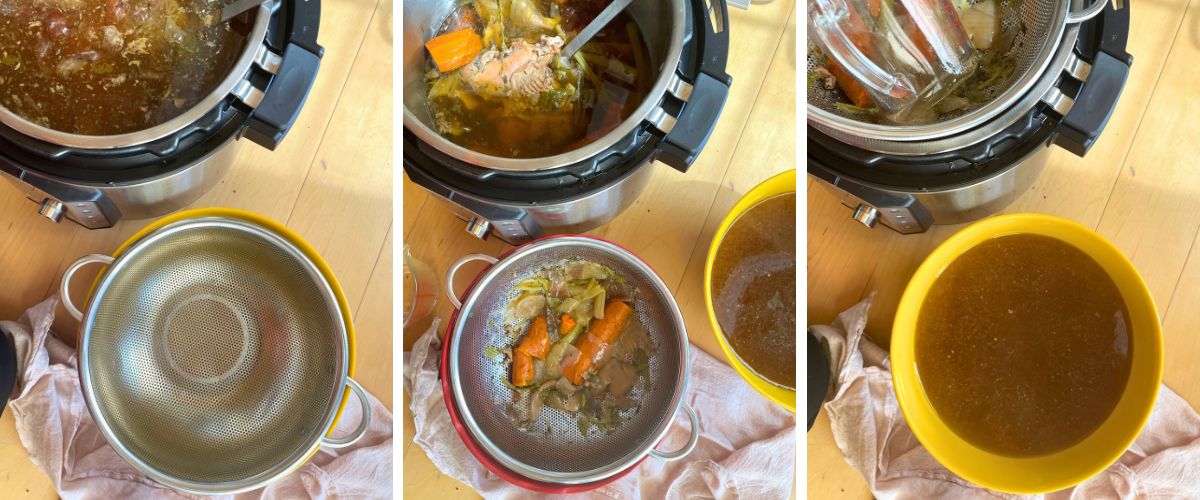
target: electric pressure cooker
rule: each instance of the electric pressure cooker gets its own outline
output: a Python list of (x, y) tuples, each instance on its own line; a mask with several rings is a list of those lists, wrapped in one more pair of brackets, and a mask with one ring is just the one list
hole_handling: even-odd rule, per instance
[(250, 34), (230, 73), (199, 103), (166, 123), (133, 133), (109, 136), (85, 136), (60, 132), (33, 123), (0, 106), (0, 170), (36, 204), (40, 213), (56, 223), (65, 217), (89, 229), (110, 227), (122, 218), (138, 219), (159, 216), (186, 206), (216, 184), (233, 161), (245, 138), (273, 151), (292, 127), (316, 78), (323, 49), (317, 43), (321, 0), (272, 0), (245, 14)]
[[(807, 172), (834, 192), (856, 220), (870, 228), (880, 223), (902, 234), (925, 232), (932, 224), (953, 224), (975, 220), (1000, 210), (1031, 186), (1049, 159), (1052, 144), (1083, 157), (1102, 133), (1123, 89), (1133, 57), (1125, 52), (1129, 28), (1129, 8), (1118, 0), (1109, 6), (1106, 1), (1025, 0), (1001, 3), (1002, 29), (1019, 29), (1012, 47), (1016, 69), (1009, 81), (986, 90), (994, 96), (989, 102), (940, 118), (936, 123), (918, 126), (892, 126), (867, 122), (843, 112), (836, 106), (837, 94), (810, 84), (808, 101)], [(819, 63), (810, 49), (808, 69)]]
[(423, 46), (458, 2), (451, 0), (409, 0), (404, 2), (404, 109), (403, 160), (405, 172), (412, 181), (444, 200), (459, 217), (468, 222), (467, 231), (481, 239), (491, 234), (514, 245), (549, 234), (586, 232), (611, 220), (629, 206), (650, 181), (654, 159), (686, 172), (704, 148), (724, 105), (732, 79), (725, 72), (729, 46), (728, 14), (725, 0), (635, 0), (628, 8), (649, 48), (654, 84), (642, 104), (610, 133), (578, 149), (550, 157), (527, 159), (512, 159), (481, 154), (457, 145), (435, 132), (427, 107), (426, 58)]

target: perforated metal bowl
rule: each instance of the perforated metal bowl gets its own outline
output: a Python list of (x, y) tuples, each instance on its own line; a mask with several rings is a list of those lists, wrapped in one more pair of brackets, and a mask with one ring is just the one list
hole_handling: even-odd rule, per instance
[[(529, 243), (497, 259), (486, 255), (468, 255), (452, 265), (447, 278), (448, 297), (459, 309), (449, 328), (443, 352), (443, 380), (448, 406), (464, 441), (485, 466), (508, 481), (536, 491), (563, 493), (594, 489), (628, 471), (647, 455), (666, 460), (682, 458), (695, 446), (699, 431), (696, 415), (682, 399), (689, 375), (688, 341), (683, 319), (668, 288), (647, 264), (623, 248), (604, 240), (583, 236), (556, 236)], [(509, 406), (527, 404), (528, 394), (517, 394), (502, 382), (508, 378), (508, 365), (485, 351), (514, 345), (520, 335), (505, 312), (516, 293), (515, 284), (539, 271), (562, 264), (566, 260), (584, 260), (608, 266), (634, 289), (632, 303), (637, 320), (646, 330), (653, 347), (649, 365), (651, 389), (636, 387), (629, 396), (640, 405), (621, 414), (625, 419), (609, 434), (593, 429), (584, 437), (574, 416), (557, 410), (545, 408), (536, 421), (522, 429), (508, 413)], [(688, 444), (678, 451), (666, 453), (652, 449), (666, 434), (680, 407), (690, 415), (692, 434)], [(463, 264), (475, 260), (491, 262), (492, 266), (480, 274), (461, 302), (453, 294), (454, 275)]]
[[(337, 284), (319, 259), (299, 238), (281, 227), (271, 228), (240, 217), (188, 217), (184, 214), (135, 239), (115, 257), (91, 254), (74, 263), (63, 276), (62, 289), (64, 307), (80, 321), (79, 354), (80, 378), (88, 408), (110, 445), (132, 466), (155, 481), (178, 490), (200, 494), (234, 493), (258, 488), (298, 468), (320, 446), (343, 447), (363, 436), (369, 423), (369, 407), (363, 390), (349, 377), (351, 331)], [(347, 387), (358, 395), (365, 416), (349, 439), (326, 437), (338, 417)], [(76, 270), (90, 263), (109, 264), (97, 280), (83, 313), (70, 300), (68, 284)]]

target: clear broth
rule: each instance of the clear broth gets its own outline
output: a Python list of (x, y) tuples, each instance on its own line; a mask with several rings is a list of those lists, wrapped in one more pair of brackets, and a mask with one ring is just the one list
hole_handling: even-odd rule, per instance
[(953, 261), (936, 280), (919, 313), (915, 350), (917, 369), (923, 387), (938, 415), (961, 437), (979, 447), (1001, 455), (1018, 457), (1039, 456), (1061, 451), (1082, 441), (1106, 420), (1123, 393), (1129, 374), (1133, 349), (1128, 310), (1115, 284), (1099, 264), (1077, 248), (1052, 237), (1023, 234), (998, 237), (972, 248)]
[(736, 353), (760, 375), (782, 386), (794, 388), (796, 379), (795, 353), (798, 334), (796, 322), (796, 251), (796, 199), (795, 192), (767, 199), (753, 206), (737, 219), (720, 242), (712, 269), (712, 290), (714, 311), (722, 331)]

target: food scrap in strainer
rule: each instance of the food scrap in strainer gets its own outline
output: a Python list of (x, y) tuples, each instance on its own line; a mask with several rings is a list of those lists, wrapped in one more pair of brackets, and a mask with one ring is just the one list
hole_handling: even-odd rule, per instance
[(501, 361), (508, 364), (509, 377), (502, 381), (514, 391), (514, 402), (508, 413), (523, 427), (538, 420), (544, 411), (564, 412), (576, 416), (580, 434), (586, 437), (593, 426), (603, 432), (611, 432), (622, 419), (622, 413), (639, 407), (638, 395), (646, 393), (651, 386), (649, 364), (653, 352), (647, 330), (637, 319), (632, 300), (633, 291), (608, 267), (588, 261), (565, 261), (560, 264), (540, 271), (533, 277), (522, 280), (516, 286), (519, 295), (509, 304), (511, 317), (525, 325), (515, 345), (485, 349), (489, 358), (501, 355)]

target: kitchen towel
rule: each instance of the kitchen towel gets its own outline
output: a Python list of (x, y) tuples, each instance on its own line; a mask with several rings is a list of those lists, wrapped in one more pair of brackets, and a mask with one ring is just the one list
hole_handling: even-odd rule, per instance
[[(685, 399), (697, 412), (701, 429), (698, 445), (687, 457), (670, 463), (648, 457), (633, 473), (586, 494), (558, 496), (562, 498), (665, 499), (738, 498), (751, 499), (787, 499), (792, 492), (795, 474), (795, 416), (759, 395), (729, 367), (691, 345), (692, 368)], [(537, 495), (506, 482), (488, 471), (468, 451), (451, 423), (438, 376), (440, 341), (436, 333), (440, 321), (435, 319), (429, 330), (419, 338), (406, 358), (404, 383), (414, 417), (415, 442), (442, 472), (474, 488), (485, 498), (550, 498), (554, 495)], [(666, 439), (658, 446), (665, 451), (683, 446), (690, 434), (690, 423), (685, 415), (676, 415)]]
[[(135, 471), (109, 446), (86, 408), (78, 376), (76, 350), (58, 340), (50, 331), (58, 299), (57, 294), (29, 310), (16, 322), (0, 322), (0, 328), (11, 336), (17, 352), (19, 372), (15, 398), (10, 403), (19, 436), (31, 459), (52, 481), (58, 494), (64, 499), (85, 498), (147, 499), (152, 498), (212, 498), (182, 494), (158, 485)], [(249, 499), (336, 498), (392, 498), (392, 414), (371, 395), (371, 423), (366, 435), (353, 446), (337, 450), (322, 448), (305, 464), (293, 473), (262, 489), (224, 498)], [(338, 435), (346, 435), (360, 423), (361, 407), (351, 399), (338, 425)]]
[(871, 296), (840, 315), (832, 325), (810, 327), (826, 348), (832, 364), (834, 397), (824, 405), (837, 443), (847, 461), (862, 474), (875, 496), (881, 499), (906, 498), (980, 498), (1080, 499), (1197, 498), (1200, 494), (1200, 416), (1179, 396), (1164, 385), (1160, 390), (1151, 418), (1131, 447), (1109, 468), (1076, 487), (1044, 495), (1026, 496), (1002, 494), (978, 487), (958, 477), (940, 465), (921, 445), (906, 424), (894, 394), (887, 352), (871, 342), (864, 334)]

